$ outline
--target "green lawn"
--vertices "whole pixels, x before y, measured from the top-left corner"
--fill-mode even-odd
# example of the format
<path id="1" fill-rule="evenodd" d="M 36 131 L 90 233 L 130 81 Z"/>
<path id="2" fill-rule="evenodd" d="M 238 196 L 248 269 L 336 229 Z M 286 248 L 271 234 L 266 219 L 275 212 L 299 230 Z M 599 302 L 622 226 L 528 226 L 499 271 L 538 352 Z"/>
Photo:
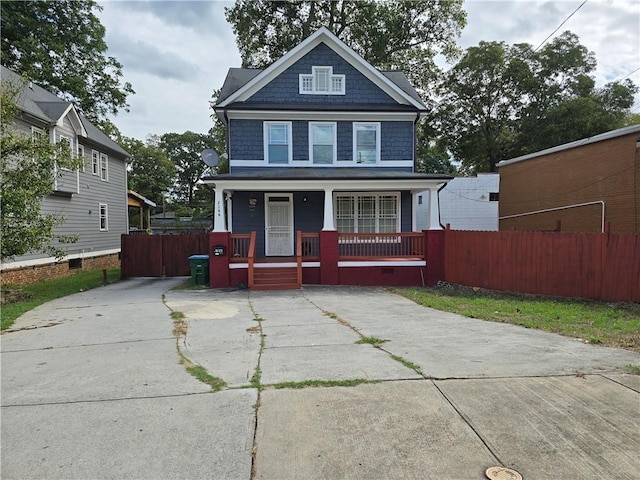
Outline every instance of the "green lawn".
<path id="1" fill-rule="evenodd" d="M 20 291 L 28 298 L 15 302 L 2 305 L 0 313 L 2 331 L 9 328 L 20 315 L 48 301 L 82 291 L 104 285 L 103 270 L 80 271 L 72 276 L 49 280 L 30 285 L 6 285 L 2 286 L 3 298 L 7 290 Z M 107 283 L 113 283 L 120 280 L 120 268 L 107 269 Z"/>
<path id="2" fill-rule="evenodd" d="M 422 305 L 436 309 L 460 314 L 468 317 L 513 324 L 542 330 L 582 339 L 587 342 L 632 350 L 640 353 L 640 304 L 626 303 L 611 304 L 602 302 L 574 299 L 565 299 L 516 294 L 455 286 L 432 288 L 401 288 L 394 291 Z"/>

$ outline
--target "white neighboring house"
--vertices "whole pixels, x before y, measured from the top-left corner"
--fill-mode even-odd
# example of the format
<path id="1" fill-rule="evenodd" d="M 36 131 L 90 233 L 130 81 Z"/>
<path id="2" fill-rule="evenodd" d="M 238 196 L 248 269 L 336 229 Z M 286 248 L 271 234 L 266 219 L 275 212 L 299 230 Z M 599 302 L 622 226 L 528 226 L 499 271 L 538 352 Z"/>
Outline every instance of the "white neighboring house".
<path id="1" fill-rule="evenodd" d="M 448 223 L 453 230 L 498 231 L 498 217 L 499 173 L 480 173 L 475 177 L 457 177 L 447 183 L 444 189 L 439 192 L 440 214 L 440 221 L 445 227 Z M 428 224 L 428 194 L 423 194 L 417 196 L 417 222 L 418 230 L 426 229 Z"/>
<path id="2" fill-rule="evenodd" d="M 17 74 L 3 66 L 1 70 L 2 82 L 9 82 L 21 88 L 17 101 L 18 113 L 14 124 L 28 135 L 46 136 L 53 142 L 65 141 L 69 143 L 74 154 L 83 159 L 83 166 L 75 171 L 65 171 L 56 181 L 51 194 L 42 199 L 42 213 L 61 215 L 66 220 L 54 230 L 61 235 L 78 235 L 78 242 L 59 246 L 67 250 L 67 255 L 61 262 L 43 253 L 34 253 L 5 260 L 0 267 L 3 283 L 31 283 L 41 279 L 65 276 L 71 270 L 86 268 L 105 268 L 119 265 L 120 239 L 122 234 L 128 233 L 127 186 L 126 164 L 131 156 L 75 109 L 73 104 L 60 98 L 32 82 L 25 84 Z"/>

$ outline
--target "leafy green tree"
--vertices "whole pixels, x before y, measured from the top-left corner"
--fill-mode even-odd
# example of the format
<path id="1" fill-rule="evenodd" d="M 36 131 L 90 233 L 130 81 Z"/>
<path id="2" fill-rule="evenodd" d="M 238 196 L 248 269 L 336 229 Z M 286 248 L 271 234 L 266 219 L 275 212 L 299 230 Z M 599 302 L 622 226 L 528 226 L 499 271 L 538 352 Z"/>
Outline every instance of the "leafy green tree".
<path id="1" fill-rule="evenodd" d="M 370 63 L 381 70 L 399 69 L 405 72 L 414 86 L 426 93 L 438 70 L 433 60 L 439 53 L 450 59 L 458 53 L 456 41 L 466 23 L 466 13 L 462 8 L 463 0 L 390 0 L 382 2 L 375 0 L 350 1 L 344 0 L 296 1 L 237 0 L 233 7 L 225 8 L 227 21 L 232 25 L 244 67 L 264 68 L 285 54 L 321 26 L 326 27 Z"/>
<path id="2" fill-rule="evenodd" d="M 439 87 L 441 98 L 439 109 L 433 119 L 448 149 L 468 172 L 495 171 L 499 161 L 590 136 L 621 127 L 633 101 L 636 86 L 630 81 L 609 84 L 602 88 L 596 88 L 592 73 L 596 65 L 595 56 L 579 43 L 578 36 L 566 31 L 537 52 L 528 44 L 507 45 L 503 42 L 481 42 L 478 46 L 470 47 L 444 78 Z"/>
<path id="3" fill-rule="evenodd" d="M 109 113 L 116 114 L 119 109 L 128 109 L 127 96 L 134 93 L 130 82 L 121 83 L 122 65 L 113 57 L 106 56 L 107 46 L 104 40 L 105 29 L 93 12 L 102 8 L 93 0 L 31 0 L 27 1 L 0 1 L 1 60 L 3 64 L 58 95 L 74 102 L 86 117 L 97 123 Z"/>
<path id="4" fill-rule="evenodd" d="M 44 197 L 52 193 L 55 179 L 62 174 L 63 168 L 74 169 L 81 165 L 80 161 L 72 156 L 67 143 L 50 144 L 45 136 L 32 138 L 31 133 L 16 127 L 14 120 L 18 112 L 16 103 L 19 93 L 24 86 L 13 85 L 4 80 L 0 84 L 1 101 L 0 106 L 0 156 L 1 202 L 0 256 L 3 260 L 28 253 L 43 252 L 61 259 L 66 253 L 59 244 L 75 242 L 77 237 L 59 235 L 55 231 L 56 227 L 65 221 L 61 216 L 41 213 L 41 203 Z"/>
<path id="5" fill-rule="evenodd" d="M 128 187 L 133 190 L 156 203 L 161 206 L 163 198 L 174 186 L 177 172 L 174 164 L 152 138 L 145 143 L 134 138 L 126 137 L 120 137 L 118 143 L 133 156 L 128 172 Z"/>
<path id="6" fill-rule="evenodd" d="M 181 134 L 177 133 L 166 133 L 160 137 L 159 146 L 171 161 L 175 164 L 177 172 L 177 182 L 173 192 L 176 197 L 178 202 L 191 206 L 194 199 L 194 193 L 201 178 L 208 168 L 199 155 L 206 149 L 215 149 L 216 145 L 213 137 L 209 135 L 196 133 L 187 131 Z"/>

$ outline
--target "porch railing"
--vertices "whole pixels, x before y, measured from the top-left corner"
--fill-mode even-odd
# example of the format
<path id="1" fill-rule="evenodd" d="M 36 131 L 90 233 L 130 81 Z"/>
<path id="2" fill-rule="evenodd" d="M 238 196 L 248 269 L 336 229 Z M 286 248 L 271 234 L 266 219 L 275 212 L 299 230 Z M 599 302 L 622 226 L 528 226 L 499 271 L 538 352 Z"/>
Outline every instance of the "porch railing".
<path id="1" fill-rule="evenodd" d="M 296 238 L 296 265 L 297 283 L 298 287 L 302 285 L 302 264 L 303 246 L 302 248 L 303 242 L 303 235 L 301 231 L 297 231 Z"/>
<path id="2" fill-rule="evenodd" d="M 248 257 L 251 238 L 251 234 L 235 234 L 231 233 L 229 239 L 230 263 L 245 263 L 248 261 Z"/>
<path id="3" fill-rule="evenodd" d="M 248 251 L 247 255 L 248 271 L 248 280 L 249 288 L 252 288 L 254 285 L 254 265 L 256 242 L 256 232 L 253 230 L 249 236 L 250 237 Z"/>
<path id="4" fill-rule="evenodd" d="M 301 242 L 302 256 L 305 261 L 320 261 L 320 237 L 319 233 L 304 233 L 304 232 L 300 234 L 302 235 Z"/>
<path id="5" fill-rule="evenodd" d="M 400 232 L 398 233 L 340 233 L 338 238 L 339 256 L 339 260 L 396 259 L 424 259 L 424 234 L 420 232 Z"/>

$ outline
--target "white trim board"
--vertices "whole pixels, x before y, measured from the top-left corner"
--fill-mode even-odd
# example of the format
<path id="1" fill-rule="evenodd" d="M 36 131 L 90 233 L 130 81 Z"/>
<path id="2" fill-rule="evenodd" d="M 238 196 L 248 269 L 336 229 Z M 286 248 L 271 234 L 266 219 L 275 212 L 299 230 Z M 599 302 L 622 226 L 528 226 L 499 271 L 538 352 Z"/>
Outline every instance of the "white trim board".
<path id="1" fill-rule="evenodd" d="M 35 266 L 41 266 L 51 264 L 63 263 L 66 261 L 74 259 L 83 258 L 81 259 L 117 254 L 121 252 L 120 248 L 116 249 L 113 249 L 101 251 L 89 252 L 75 254 L 71 254 L 59 260 L 53 257 L 41 258 L 23 261 L 11 262 L 3 262 L 0 268 L 2 271 L 6 271 L 21 268 Z"/>

